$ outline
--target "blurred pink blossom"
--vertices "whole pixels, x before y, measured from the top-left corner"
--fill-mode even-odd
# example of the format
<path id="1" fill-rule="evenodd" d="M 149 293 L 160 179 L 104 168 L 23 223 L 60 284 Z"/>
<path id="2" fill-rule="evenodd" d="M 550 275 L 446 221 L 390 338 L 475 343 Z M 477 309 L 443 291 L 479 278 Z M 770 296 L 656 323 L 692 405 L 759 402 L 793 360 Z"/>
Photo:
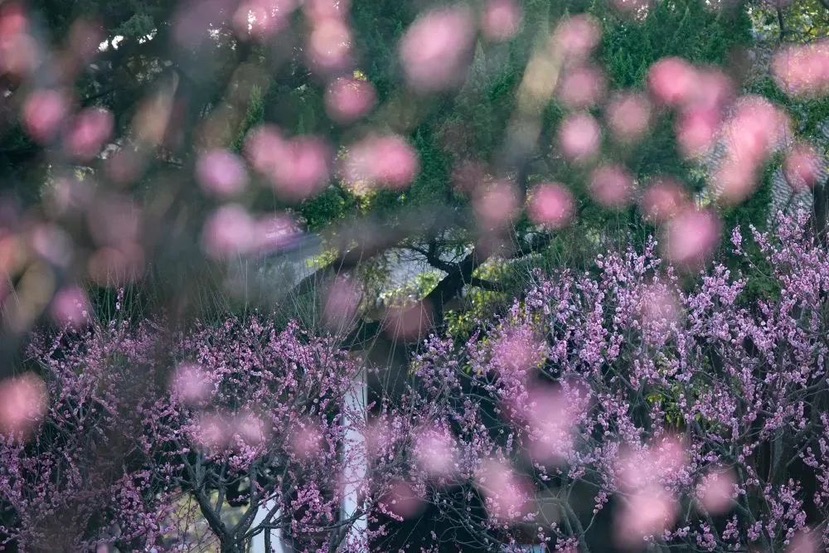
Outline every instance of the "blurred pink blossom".
<path id="1" fill-rule="evenodd" d="M 245 153 L 254 169 L 269 178 L 278 196 L 285 201 L 299 202 L 316 195 L 329 183 L 332 154 L 330 148 L 322 139 L 311 136 L 301 136 L 290 140 L 283 137 L 277 128 L 272 126 L 262 126 L 249 133 L 245 145 Z"/>
<path id="2" fill-rule="evenodd" d="M 614 138 L 620 143 L 635 143 L 645 136 L 650 126 L 652 106 L 647 97 L 638 93 L 623 93 L 613 97 L 608 104 L 606 110 L 606 117 L 608 126 Z"/>
<path id="3" fill-rule="evenodd" d="M 107 158 L 105 168 L 108 177 L 114 184 L 124 185 L 132 183 L 142 175 L 145 169 L 147 162 L 147 156 L 131 148 L 124 148 L 118 150 Z"/>
<path id="4" fill-rule="evenodd" d="M 353 324 L 362 298 L 362 292 L 357 282 L 353 279 L 338 275 L 327 291 L 323 313 L 323 321 L 330 330 L 340 330 Z"/>
<path id="5" fill-rule="evenodd" d="M 531 369 L 537 368 L 544 358 L 545 345 L 533 332 L 529 326 L 520 326 L 505 330 L 494 342 L 492 350 L 492 365 L 500 372 L 502 377 L 509 378 L 513 376 L 523 379 Z"/>
<path id="6" fill-rule="evenodd" d="M 339 78 L 330 84 L 325 93 L 326 112 L 332 120 L 342 124 L 349 124 L 367 115 L 374 107 L 377 101 L 376 93 L 372 84 L 366 81 L 348 78 Z"/>
<path id="7" fill-rule="evenodd" d="M 256 228 L 255 221 L 244 208 L 236 204 L 230 204 L 218 208 L 210 215 L 205 223 L 202 238 L 202 246 L 205 252 L 211 257 L 218 260 L 224 260 L 234 256 L 248 253 L 254 244 Z"/>
<path id="8" fill-rule="evenodd" d="M 38 225 L 31 230 L 30 243 L 33 250 L 35 252 L 50 263 L 60 267 L 67 268 L 73 259 L 74 251 L 74 245 L 71 236 L 59 226 L 48 223 L 44 223 Z"/>
<path id="9" fill-rule="evenodd" d="M 680 314 L 680 308 L 677 297 L 665 283 L 657 282 L 642 288 L 639 312 L 644 327 L 663 335 L 669 331 L 672 324 L 679 322 Z"/>
<path id="10" fill-rule="evenodd" d="M 100 108 L 87 108 L 78 114 L 72 122 L 64 144 L 69 154 L 82 161 L 90 161 L 98 155 L 106 143 L 112 136 L 114 128 L 114 117 L 110 111 Z"/>
<path id="11" fill-rule="evenodd" d="M 559 183 L 544 183 L 537 186 L 532 190 L 528 199 L 528 214 L 531 221 L 551 229 L 556 230 L 563 228 L 571 223 L 575 213 L 575 203 L 572 193 L 563 185 Z"/>
<path id="12" fill-rule="evenodd" d="M 662 59 L 651 66 L 648 77 L 648 83 L 649 89 L 656 100 L 665 105 L 675 107 L 686 103 L 693 98 L 696 93 L 698 82 L 697 71 L 690 63 L 683 59 L 675 57 Z"/>
<path id="13" fill-rule="evenodd" d="M 649 536 L 659 536 L 666 530 L 672 527 L 679 513 L 679 504 L 666 490 L 655 488 L 638 491 L 629 496 L 622 509 L 615 521 L 615 539 L 617 544 L 623 547 L 635 549 L 641 548 L 643 544 L 643 539 Z"/>
<path id="14" fill-rule="evenodd" d="M 527 452 L 533 461 L 549 465 L 553 464 L 557 465 L 564 464 L 573 452 L 575 444 L 573 434 L 580 410 L 584 407 L 558 390 L 545 386 L 537 386 L 530 390 L 527 405 L 523 410 L 528 420 L 529 442 Z"/>
<path id="15" fill-rule="evenodd" d="M 798 532 L 790 542 L 785 550 L 785 553 L 818 553 L 821 549 L 821 541 L 823 541 L 824 546 L 826 542 L 820 539 L 817 530 L 811 530 L 805 529 Z"/>
<path id="16" fill-rule="evenodd" d="M 175 398 L 187 405 L 192 406 L 199 406 L 203 405 L 211 398 L 212 394 L 213 386 L 208 374 L 201 366 L 193 363 L 181 363 L 175 370 L 171 386 L 171 390 Z"/>
<path id="17" fill-rule="evenodd" d="M 750 160 L 728 160 L 713 173 L 710 185 L 720 201 L 728 205 L 733 205 L 741 202 L 750 196 L 756 189 L 759 168 Z"/>
<path id="18" fill-rule="evenodd" d="M 533 510 L 533 488 L 530 482 L 516 474 L 512 468 L 505 463 L 494 460 L 487 460 L 476 473 L 474 481 L 485 497 L 485 505 L 489 516 L 497 522 L 512 522 L 519 521 Z"/>
<path id="19" fill-rule="evenodd" d="M 593 199 L 603 207 L 617 209 L 624 207 L 633 200 L 634 186 L 633 178 L 624 166 L 616 165 L 605 165 L 595 169 L 592 173 L 589 185 L 589 191 Z"/>
<path id="20" fill-rule="evenodd" d="M 42 420 L 47 410 L 48 396 L 45 382 L 31 372 L 20 376 L 17 376 L 0 381 L 0 434 L 21 436 L 25 439 L 30 437 Z"/>
<path id="21" fill-rule="evenodd" d="M 34 38 L 30 33 L 30 27 L 29 18 L 25 11 L 22 3 L 12 2 L 6 2 L 0 10 L 0 74 L 7 73 L 14 75 L 26 75 L 36 68 L 40 58 L 40 51 Z"/>
<path id="22" fill-rule="evenodd" d="M 194 426 L 191 430 L 191 438 L 195 444 L 201 448 L 207 455 L 214 455 L 218 454 L 227 448 L 230 444 L 232 433 L 230 426 L 230 422 L 227 417 L 214 413 L 206 413 L 199 416 Z"/>
<path id="23" fill-rule="evenodd" d="M 70 111 L 70 102 L 65 93 L 51 89 L 43 89 L 32 92 L 25 101 L 23 108 L 23 125 L 29 135 L 37 142 L 43 144 L 47 143 L 56 137 Z"/>
<path id="24" fill-rule="evenodd" d="M 649 187 L 642 196 L 640 204 L 646 219 L 655 224 L 660 224 L 664 223 L 685 209 L 689 204 L 689 199 L 685 187 L 680 183 L 670 178 L 658 178 Z"/>
<path id="25" fill-rule="evenodd" d="M 687 107 L 691 109 L 721 111 L 729 105 L 736 98 L 736 86 L 730 77 L 718 69 L 697 69 L 696 74 L 698 85 L 693 89 L 694 94 L 690 97 Z"/>
<path id="26" fill-rule="evenodd" d="M 307 54 L 311 67 L 325 73 L 346 69 L 352 62 L 352 31 L 344 20 L 332 18 L 326 18 L 314 22 L 307 44 Z"/>
<path id="27" fill-rule="evenodd" d="M 242 158 L 224 149 L 217 149 L 201 154 L 196 163 L 196 177 L 203 190 L 209 194 L 221 198 L 229 198 L 240 194 L 248 184 L 248 176 Z"/>
<path id="28" fill-rule="evenodd" d="M 771 66 L 772 73 L 778 86 L 789 96 L 811 98 L 823 96 L 829 93 L 829 42 L 825 39 L 815 43 L 803 45 L 790 45 L 783 48 L 774 56 Z"/>
<path id="29" fill-rule="evenodd" d="M 558 139 L 561 150 L 566 159 L 574 163 L 581 164 L 591 161 L 597 156 L 601 143 L 601 130 L 595 118 L 585 113 L 577 113 L 566 117 L 559 128 Z"/>
<path id="30" fill-rule="evenodd" d="M 557 95 L 562 105 L 570 109 L 583 109 L 595 106 L 602 101 L 606 93 L 606 80 L 604 74 L 599 68 L 589 65 L 583 65 L 566 70 L 559 83 Z"/>
<path id="31" fill-rule="evenodd" d="M 591 15 L 577 15 L 560 21 L 555 29 L 552 39 L 552 46 L 561 52 L 567 60 L 575 62 L 582 61 L 591 55 L 598 45 L 601 39 L 601 28 L 599 24 Z"/>
<path id="32" fill-rule="evenodd" d="M 474 16 L 469 8 L 460 4 L 429 11 L 419 17 L 408 29 L 399 44 L 399 53 L 406 79 L 410 87 L 419 92 L 434 92 L 452 88 L 461 84 L 465 78 L 475 40 Z"/>
<path id="33" fill-rule="evenodd" d="M 416 435 L 414 449 L 418 467 L 425 471 L 429 476 L 436 478 L 445 478 L 454 474 L 457 469 L 457 457 L 456 450 L 457 444 L 455 438 L 447 428 L 441 426 L 423 429 Z"/>
<path id="34" fill-rule="evenodd" d="M 699 269 L 713 254 L 719 243 L 721 228 L 720 221 L 716 214 L 708 210 L 698 210 L 694 208 L 689 208 L 666 223 L 662 244 L 665 255 L 672 263 L 683 268 L 691 270 Z"/>
<path id="35" fill-rule="evenodd" d="M 712 470 L 703 478 L 697 487 L 696 492 L 696 496 L 701 506 L 709 513 L 713 515 L 719 515 L 727 513 L 733 507 L 737 480 L 733 470 L 728 470 Z"/>
<path id="36" fill-rule="evenodd" d="M 772 153 L 781 147 L 791 136 L 791 122 L 787 114 L 780 108 L 774 105 L 764 98 L 757 96 L 745 96 L 738 100 L 733 116 L 725 125 L 723 131 L 729 158 L 735 161 L 758 165 Z"/>
<path id="37" fill-rule="evenodd" d="M 328 19 L 343 19 L 348 15 L 351 5 L 351 0 L 305 0 L 302 4 L 305 15 L 313 22 L 317 22 Z"/>
<path id="38" fill-rule="evenodd" d="M 319 455 L 324 445 L 324 440 L 322 432 L 318 424 L 310 420 L 301 420 L 294 423 L 289 435 L 288 446 L 289 451 L 302 460 L 311 461 Z"/>
<path id="39" fill-rule="evenodd" d="M 519 211 L 518 194 L 514 184 L 508 181 L 498 181 L 478 190 L 473 201 L 474 210 L 479 224 L 486 229 L 502 229 L 518 216 Z"/>
<path id="40" fill-rule="evenodd" d="M 681 153 L 688 159 L 698 158 L 708 153 L 713 146 L 721 124 L 721 115 L 719 111 L 708 109 L 694 109 L 683 112 L 676 121 L 676 133 L 678 145 Z"/>
<path id="41" fill-rule="evenodd" d="M 343 164 L 343 174 L 345 178 L 351 185 L 359 188 L 364 186 L 373 187 L 383 187 L 395 190 L 399 190 L 409 186 L 419 171 L 419 161 L 415 149 L 402 137 L 398 135 L 372 135 L 354 144 L 350 147 Z"/>
<path id="42" fill-rule="evenodd" d="M 75 286 L 71 286 L 60 289 L 53 297 L 49 311 L 52 318 L 58 325 L 79 328 L 89 324 L 92 319 L 92 308 L 86 293 L 82 288 Z"/>
<path id="43" fill-rule="evenodd" d="M 401 480 L 397 480 L 391 484 L 389 491 L 380 499 L 380 507 L 395 517 L 403 520 L 412 518 L 422 512 L 426 506 L 425 501 L 410 483 Z"/>
<path id="44" fill-rule="evenodd" d="M 423 339 L 432 325 L 433 319 L 433 313 L 431 305 L 427 302 L 418 301 L 412 304 L 404 306 L 392 306 L 387 310 L 383 319 L 383 327 L 385 332 L 392 337 L 404 340 Z"/>
<path id="45" fill-rule="evenodd" d="M 504 42 L 510 40 L 517 34 L 521 27 L 523 18 L 523 10 L 521 5 L 515 0 L 488 0 L 484 6 L 481 21 L 481 32 L 486 39 L 493 42 Z"/>
<path id="46" fill-rule="evenodd" d="M 813 188 L 818 182 L 821 175 L 824 162 L 820 155 L 814 147 L 810 145 L 801 143 L 794 146 L 786 156 L 783 167 L 784 175 L 787 182 L 794 192 L 802 192 Z"/>
<path id="47" fill-rule="evenodd" d="M 228 427 L 232 430 L 233 434 L 242 445 L 253 448 L 262 447 L 266 442 L 269 437 L 269 431 L 263 418 L 256 414 L 246 410 L 236 414 L 233 418 L 228 421 Z"/>

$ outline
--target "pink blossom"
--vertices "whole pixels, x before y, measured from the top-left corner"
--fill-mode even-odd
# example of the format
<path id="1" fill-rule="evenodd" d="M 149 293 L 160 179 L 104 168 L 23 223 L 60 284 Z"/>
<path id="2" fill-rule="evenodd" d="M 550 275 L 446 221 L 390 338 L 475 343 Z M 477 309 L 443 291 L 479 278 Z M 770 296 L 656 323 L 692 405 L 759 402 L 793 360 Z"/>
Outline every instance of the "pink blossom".
<path id="1" fill-rule="evenodd" d="M 665 227 L 663 246 L 667 258 L 678 266 L 689 269 L 698 269 L 712 255 L 719 242 L 721 227 L 720 222 L 716 215 L 711 211 L 689 208 L 672 219 Z"/>
<path id="2" fill-rule="evenodd" d="M 801 97 L 810 98 L 824 96 L 829 90 L 829 41 L 822 40 L 813 44 L 799 45 L 789 45 L 780 50 L 773 58 L 771 70 L 777 84 L 786 94 L 797 98 Z"/>
<path id="3" fill-rule="evenodd" d="M 346 181 L 356 188 L 367 187 L 383 187 L 395 190 L 399 190 L 408 187 L 414 179 L 419 171 L 419 162 L 416 151 L 404 138 L 398 135 L 388 135 L 382 136 L 372 135 L 352 145 L 349 150 L 344 161 L 342 171 Z"/>
<path id="4" fill-rule="evenodd" d="M 645 136 L 650 126 L 652 106 L 646 96 L 638 93 L 625 93 L 613 96 L 606 109 L 606 117 L 608 126 L 614 138 L 621 143 L 635 143 Z"/>
<path id="5" fill-rule="evenodd" d="M 182 363 L 176 367 L 171 386 L 171 390 L 175 398 L 187 405 L 192 406 L 199 406 L 204 404 L 211 398 L 213 391 L 213 385 L 207 372 L 200 365 L 193 363 Z"/>
<path id="6" fill-rule="evenodd" d="M 721 123 L 721 117 L 719 112 L 715 110 L 693 109 L 682 113 L 676 124 L 677 143 L 682 154 L 689 159 L 698 158 L 709 152 L 713 146 Z"/>
<path id="7" fill-rule="evenodd" d="M 391 485 L 390 489 L 380 501 L 381 508 L 389 512 L 394 516 L 400 519 L 408 519 L 417 515 L 422 512 L 426 505 L 423 499 L 411 484 L 401 480 L 397 480 Z"/>
<path id="8" fill-rule="evenodd" d="M 757 186 L 758 168 L 751 160 L 728 160 L 714 172 L 710 185 L 722 202 L 726 204 L 736 204 L 742 202 L 754 192 Z"/>
<path id="9" fill-rule="evenodd" d="M 92 308 L 86 293 L 82 288 L 75 286 L 61 288 L 55 295 L 50 306 L 50 312 L 51 316 L 56 323 L 62 326 L 68 326 L 79 328 L 90 323 L 92 318 Z"/>
<path id="10" fill-rule="evenodd" d="M 254 169 L 269 178 L 278 196 L 287 201 L 299 202 L 316 195 L 328 184 L 332 154 L 330 148 L 322 139 L 311 136 L 302 136 L 290 140 L 283 137 L 277 128 L 270 126 L 262 126 L 251 132 L 246 139 L 245 153 Z"/>
<path id="11" fill-rule="evenodd" d="M 574 62 L 583 60 L 590 56 L 598 45 L 601 39 L 601 28 L 599 24 L 592 16 L 584 15 L 577 15 L 560 21 L 555 29 L 552 39 L 552 46 L 561 51 L 565 58 Z"/>
<path id="12" fill-rule="evenodd" d="M 606 92 L 606 80 L 602 71 L 595 66 L 583 65 L 566 70 L 560 81 L 557 94 L 560 102 L 569 109 L 583 109 L 593 107 L 603 100 Z"/>
<path id="13" fill-rule="evenodd" d="M 626 206 L 632 201 L 634 189 L 633 179 L 629 172 L 623 167 L 618 165 L 604 165 L 592 171 L 589 187 L 590 193 L 594 200 L 604 207 L 617 209 Z"/>
<path id="14" fill-rule="evenodd" d="M 202 238 L 202 246 L 205 252 L 211 257 L 218 260 L 226 259 L 238 255 L 248 253 L 255 243 L 255 237 L 256 229 L 255 222 L 248 212 L 236 203 L 220 207 L 211 214 L 205 223 Z"/>
<path id="15" fill-rule="evenodd" d="M 479 224 L 486 229 L 500 229 L 507 225 L 518 215 L 519 209 L 517 192 L 514 184 L 508 181 L 498 181 L 478 190 L 473 202 L 474 210 Z"/>
<path id="16" fill-rule="evenodd" d="M 747 163 L 758 164 L 783 144 L 791 136 L 790 119 L 784 111 L 764 98 L 756 96 L 747 96 L 739 99 L 733 116 L 726 124 L 723 132 L 730 159 Z"/>
<path id="17" fill-rule="evenodd" d="M 563 154 L 571 163 L 583 164 L 595 158 L 598 154 L 601 142 L 601 131 L 598 123 L 590 114 L 578 113 L 566 117 L 559 128 L 558 137 L 559 144 Z"/>
<path id="18" fill-rule="evenodd" d="M 78 114 L 72 122 L 65 142 L 65 146 L 69 154 L 82 161 L 90 161 L 98 155 L 105 144 L 112 136 L 114 128 L 114 117 L 110 111 L 100 108 L 88 108 Z"/>
<path id="19" fill-rule="evenodd" d="M 472 12 L 466 6 L 456 5 L 430 11 L 418 18 L 408 29 L 399 44 L 399 52 L 407 82 L 417 92 L 434 92 L 452 88 L 461 84 L 465 78 L 466 70 L 471 59 L 471 50 L 474 45 L 475 33 Z"/>
<path id="20" fill-rule="evenodd" d="M 660 60 L 650 68 L 648 79 L 649 89 L 656 100 L 665 105 L 675 107 L 687 103 L 696 93 L 698 84 L 697 71 L 691 64 L 680 58 L 672 57 Z"/>
<path id="21" fill-rule="evenodd" d="M 351 0 L 305 0 L 302 4 L 305 15 L 313 22 L 317 22 L 328 19 L 344 19 L 348 15 L 351 5 Z"/>
<path id="22" fill-rule="evenodd" d="M 370 113 L 377 101 L 376 92 L 371 83 L 362 80 L 346 78 L 340 78 L 331 83 L 326 91 L 325 98 L 326 111 L 331 119 L 341 124 L 348 124 L 358 120 Z"/>
<path id="23" fill-rule="evenodd" d="M 308 38 L 307 55 L 311 66 L 324 73 L 342 70 L 352 64 L 352 32 L 344 20 L 332 18 L 327 18 L 316 21 Z"/>
<path id="24" fill-rule="evenodd" d="M 655 180 L 643 195 L 640 204 L 646 219 L 656 224 L 661 224 L 667 221 L 685 209 L 689 203 L 688 195 L 684 186 L 675 180 L 668 178 L 660 178 Z"/>
<path id="25" fill-rule="evenodd" d="M 575 202 L 572 194 L 564 185 L 557 183 L 544 183 L 536 186 L 531 192 L 528 201 L 528 212 L 530 220 L 551 229 L 556 230 L 563 228 L 570 224 L 575 214 Z"/>
<path id="26" fill-rule="evenodd" d="M 783 169 L 785 178 L 787 182 L 794 192 L 802 192 L 813 188 L 818 182 L 822 171 L 823 161 L 821 157 L 813 146 L 805 144 L 798 144 L 792 148 L 785 158 Z"/>
<path id="27" fill-rule="evenodd" d="M 196 164 L 196 175 L 199 183 L 205 192 L 219 198 L 229 198 L 240 194 L 248 184 L 248 176 L 241 158 L 225 149 L 216 149 L 200 155 Z"/>
<path id="28" fill-rule="evenodd" d="M 449 430 L 443 426 L 422 429 L 416 436 L 414 450 L 418 465 L 423 470 L 431 477 L 438 478 L 445 478 L 454 474 L 457 469 L 456 441 Z"/>
<path id="29" fill-rule="evenodd" d="M 679 506 L 676 500 L 663 490 L 657 489 L 648 489 L 636 492 L 629 497 L 622 510 L 615 522 L 615 536 L 617 544 L 629 548 L 641 547 L 643 539 L 649 536 L 660 535 L 673 525 L 679 513 Z"/>
<path id="30" fill-rule="evenodd" d="M 353 324 L 362 298 L 362 292 L 358 284 L 354 279 L 339 275 L 330 286 L 326 295 L 323 313 L 323 319 L 327 327 L 333 330 L 340 330 Z"/>
<path id="31" fill-rule="evenodd" d="M 737 484 L 736 476 L 732 470 L 712 470 L 704 477 L 697 487 L 696 491 L 696 495 L 700 505 L 709 513 L 713 515 L 718 515 L 727 513 L 734 506 L 735 487 Z"/>
<path id="32" fill-rule="evenodd" d="M 510 40 L 517 34 L 521 27 L 523 18 L 523 11 L 521 5 L 514 0 L 488 0 L 485 5 L 481 21 L 481 30 L 484 37 L 488 40 L 494 42 L 504 42 Z"/>
<path id="33" fill-rule="evenodd" d="M 143 225 L 141 207 L 130 198 L 124 195 L 112 195 L 108 196 L 100 195 L 88 210 L 86 215 L 90 234 L 97 245 L 117 246 L 122 244 L 138 242 L 141 237 Z"/>
<path id="34" fill-rule="evenodd" d="M 324 445 L 324 439 L 322 431 L 318 424 L 310 420 L 298 420 L 294 425 L 290 432 L 288 443 L 288 449 L 301 460 L 311 461 L 322 453 L 322 449 Z"/>
<path id="35" fill-rule="evenodd" d="M 383 319 L 383 327 L 385 332 L 393 337 L 405 340 L 414 340 L 422 338 L 426 335 L 433 322 L 433 314 L 431 305 L 426 302 L 418 301 L 413 304 L 405 306 L 393 306 L 388 309 Z"/>
<path id="36" fill-rule="evenodd" d="M 530 483 L 516 474 L 513 469 L 503 462 L 488 459 L 476 473 L 475 480 L 476 484 L 485 497 L 485 505 L 489 516 L 499 522 L 512 522 L 520 520 L 532 511 L 533 489 Z"/>
<path id="37" fill-rule="evenodd" d="M 32 373 L 27 373 L 21 376 L 17 376 L 0 381 L 0 433 L 7 435 L 15 435 L 27 438 L 34 432 L 46 413 L 48 398 L 46 387 L 43 381 Z"/>
<path id="38" fill-rule="evenodd" d="M 297 0 L 246 0 L 240 4 L 235 13 L 233 19 L 237 35 L 244 36 L 251 35 L 261 39 L 270 37 L 286 28 L 290 23 L 290 16 L 297 6 Z"/>
<path id="39" fill-rule="evenodd" d="M 70 102 L 65 93 L 56 90 L 45 89 L 32 92 L 28 97 L 23 107 L 23 124 L 28 134 L 36 141 L 42 144 L 48 143 L 55 138 L 68 115 L 70 110 Z"/>
<path id="40" fill-rule="evenodd" d="M 229 446 L 231 435 L 230 423 L 225 416 L 218 414 L 204 414 L 198 417 L 196 424 L 191 430 L 191 437 L 195 444 L 199 446 L 207 455 L 216 455 Z"/>

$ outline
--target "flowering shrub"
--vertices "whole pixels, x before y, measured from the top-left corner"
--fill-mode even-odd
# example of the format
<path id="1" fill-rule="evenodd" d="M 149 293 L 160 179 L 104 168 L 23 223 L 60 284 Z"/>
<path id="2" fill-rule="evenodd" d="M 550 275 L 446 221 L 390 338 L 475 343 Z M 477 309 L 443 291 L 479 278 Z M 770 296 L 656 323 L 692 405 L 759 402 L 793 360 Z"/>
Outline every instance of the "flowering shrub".
<path id="1" fill-rule="evenodd" d="M 559 549 L 612 548 L 602 535 L 612 519 L 613 547 L 634 549 L 649 541 L 707 551 L 761 549 L 782 551 L 795 540 L 812 552 L 829 543 L 827 500 L 829 496 L 829 454 L 826 412 L 826 294 L 829 289 L 829 253 L 813 244 L 803 217 L 780 219 L 774 233 L 752 232 L 771 277 L 780 289 L 780 296 L 755 299 L 745 296 L 746 276 L 758 272 L 757 261 L 743 251 L 739 230 L 732 237 L 735 257 L 743 262 L 744 270 L 730 270 L 720 263 L 699 275 L 692 285 L 660 260 L 653 239 L 643 251 L 599 256 L 595 273 L 568 271 L 538 276 L 535 284 L 494 327 L 484 329 L 469 342 L 458 347 L 450 338 L 433 337 L 415 365 L 421 388 L 412 394 L 423 408 L 442 415 L 454 434 L 444 452 L 452 458 L 450 476 L 466 484 L 467 494 L 458 495 L 442 480 L 429 480 L 435 508 L 462 518 L 465 526 L 478 528 L 479 547 L 491 548 L 496 540 L 547 542 Z M 473 496 L 483 498 L 487 516 L 463 508 Z"/>
<path id="2" fill-rule="evenodd" d="M 182 526 L 175 508 L 182 494 L 192 498 L 222 551 L 243 551 L 254 535 L 281 528 L 299 550 L 317 551 L 336 548 L 345 538 L 351 525 L 339 519 L 345 492 L 362 493 L 367 505 L 393 481 L 384 475 L 395 463 L 376 463 L 367 480 L 350 467 L 365 465 L 365 448 L 345 446 L 351 428 L 365 430 L 365 406 L 347 401 L 361 366 L 329 339 L 310 337 L 293 324 L 280 332 L 265 317 L 253 316 L 247 319 L 230 318 L 218 328 L 202 324 L 186 332 L 165 335 L 163 324 L 115 322 L 78 333 L 70 329 L 50 338 L 44 333 L 34 338 L 28 354 L 45 378 L 49 402 L 40 422 L 29 427 L 29 437 L 20 432 L 5 436 L 0 444 L 0 488 L 5 544 L 14 543 L 22 550 L 76 550 L 109 545 L 121 551 L 150 549 L 197 550 L 201 545 L 192 535 L 175 535 Z M 366 515 L 362 508 L 352 513 L 351 523 Z M 369 536 L 354 535 L 355 548 Z M 266 515 L 254 525 L 254 518 L 264 508 Z M 233 521 L 225 515 L 237 507 Z"/>

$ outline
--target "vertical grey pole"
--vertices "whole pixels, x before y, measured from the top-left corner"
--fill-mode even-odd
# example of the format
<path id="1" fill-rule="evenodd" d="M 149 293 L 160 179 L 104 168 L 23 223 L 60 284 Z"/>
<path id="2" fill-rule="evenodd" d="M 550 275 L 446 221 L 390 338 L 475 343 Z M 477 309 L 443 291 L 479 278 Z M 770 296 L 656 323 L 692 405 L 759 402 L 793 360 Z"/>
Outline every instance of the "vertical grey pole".
<path id="1" fill-rule="evenodd" d="M 344 470 L 344 496 L 341 514 L 343 519 L 351 518 L 359 508 L 359 493 L 367 473 L 367 460 L 366 441 L 365 437 L 359 429 L 354 427 L 350 418 L 346 418 L 346 427 L 344 450 L 345 461 Z M 366 413 L 367 397 L 367 387 L 365 375 L 365 371 L 360 371 L 349 394 L 345 399 L 347 411 L 356 416 L 364 417 Z M 367 528 L 367 520 L 365 514 L 357 519 L 349 529 L 346 541 L 351 544 L 359 542 L 363 537 Z M 368 553 L 367 543 L 362 550 Z"/>

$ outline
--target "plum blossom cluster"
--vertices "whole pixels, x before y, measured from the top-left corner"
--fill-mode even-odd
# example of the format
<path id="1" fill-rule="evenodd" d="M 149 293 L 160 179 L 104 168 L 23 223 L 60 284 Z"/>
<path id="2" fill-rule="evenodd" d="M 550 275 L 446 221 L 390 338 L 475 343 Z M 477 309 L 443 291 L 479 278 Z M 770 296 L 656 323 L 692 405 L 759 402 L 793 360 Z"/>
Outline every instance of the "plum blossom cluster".
<path id="1" fill-rule="evenodd" d="M 374 504 L 400 486 L 395 459 L 368 463 L 365 447 L 345 447 L 353 431 L 368 434 L 366 406 L 347 401 L 362 365 L 330 339 L 308 336 L 295 325 L 279 330 L 264 316 L 253 316 L 244 320 L 233 318 L 220 325 L 198 325 L 186 332 L 168 333 L 163 323 L 118 321 L 34 337 L 28 352 L 35 371 L 4 383 L 8 409 L 21 408 L 23 415 L 5 417 L 0 443 L 0 547 L 30 550 L 197 550 L 204 539 L 178 530 L 188 527 L 178 506 L 186 499 L 198 507 L 197 517 L 223 551 L 245 551 L 255 535 L 278 532 L 298 551 L 321 551 L 360 546 L 384 528 L 351 532 L 354 521 L 372 512 Z M 357 509 L 344 521 L 340 514 L 346 492 L 360 498 Z"/>
<path id="2" fill-rule="evenodd" d="M 564 271 L 539 278 L 504 318 L 460 346 L 450 338 L 433 338 L 414 366 L 420 381 L 411 401 L 444 418 L 439 439 L 430 438 L 431 448 L 440 444 L 440 471 L 428 479 L 429 500 L 444 513 L 464 517 L 465 526 L 478 528 L 481 548 L 493 543 L 546 543 L 561 550 L 575 544 L 585 550 L 636 549 L 653 542 L 705 551 L 788 550 L 819 551 L 829 545 L 827 499 L 829 495 L 829 464 L 824 406 L 827 396 L 826 296 L 829 289 L 829 254 L 813 242 L 804 216 L 779 219 L 773 233 L 751 232 L 759 254 L 748 255 L 739 230 L 731 237 L 739 261 L 729 268 L 719 263 L 700 273 L 692 286 L 658 258 L 655 240 L 641 252 L 631 251 L 597 257 L 594 272 Z M 757 278 L 759 263 L 765 267 L 773 293 L 759 298 L 748 293 L 747 277 Z M 484 511 L 466 509 L 473 496 L 483 501 Z M 435 468 L 425 461 L 415 466 L 428 473 Z M 467 495 L 454 493 L 457 485 L 463 485 Z"/>

